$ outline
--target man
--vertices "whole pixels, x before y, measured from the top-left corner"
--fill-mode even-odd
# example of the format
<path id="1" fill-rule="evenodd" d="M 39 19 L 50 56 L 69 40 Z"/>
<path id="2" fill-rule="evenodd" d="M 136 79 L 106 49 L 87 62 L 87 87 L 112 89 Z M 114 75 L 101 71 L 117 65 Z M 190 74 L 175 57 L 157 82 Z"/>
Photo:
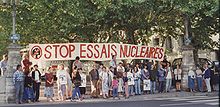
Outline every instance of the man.
<path id="1" fill-rule="evenodd" d="M 100 93 L 100 89 L 98 88 L 99 86 L 98 85 L 99 75 L 98 71 L 95 64 L 94 66 L 93 64 L 93 68 L 89 73 L 91 81 L 91 97 L 93 98 L 97 98 L 98 97 Z"/>
<path id="2" fill-rule="evenodd" d="M 24 76 L 25 78 L 23 71 L 22 70 L 22 66 L 21 65 L 17 65 L 17 70 L 13 75 L 13 82 L 15 87 L 16 93 L 16 103 L 18 104 L 22 104 L 22 101 L 24 89 Z"/>
<path id="3" fill-rule="evenodd" d="M 208 69 L 208 64 L 207 63 L 205 64 L 204 65 L 203 77 L 205 80 L 205 81 L 208 92 L 211 92 L 210 77 L 211 79 L 211 71 L 209 67 Z"/>
<path id="4" fill-rule="evenodd" d="M 76 69 L 80 68 L 83 68 L 83 65 L 81 61 L 80 62 L 80 57 L 78 55 L 75 59 L 74 63 L 73 61 L 72 69 L 76 67 L 78 68 Z"/>
<path id="5" fill-rule="evenodd" d="M 8 56 L 7 55 L 3 55 L 3 59 L 1 60 L 0 65 L 1 76 L 3 76 L 7 69 L 7 64 Z"/>
<path id="6" fill-rule="evenodd" d="M 33 84 L 33 88 L 35 97 L 35 101 L 38 102 L 39 102 L 40 87 L 41 81 L 41 74 L 39 70 L 38 69 L 38 65 L 34 65 L 34 67 L 32 73 L 32 79 L 34 80 Z"/>

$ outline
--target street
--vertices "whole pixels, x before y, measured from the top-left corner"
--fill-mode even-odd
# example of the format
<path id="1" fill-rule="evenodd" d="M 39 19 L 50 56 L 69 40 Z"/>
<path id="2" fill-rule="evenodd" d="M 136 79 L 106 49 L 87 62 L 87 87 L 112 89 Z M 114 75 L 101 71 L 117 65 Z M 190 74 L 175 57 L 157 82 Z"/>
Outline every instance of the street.
<path id="1" fill-rule="evenodd" d="M 57 107 L 99 107 L 187 107 L 185 106 L 190 107 L 218 107 L 219 105 L 219 97 L 217 96 L 198 96 L 180 97 L 161 98 L 147 98 L 147 96 L 144 96 L 142 100 L 140 99 L 129 99 L 127 100 L 123 98 L 120 100 L 112 100 L 114 99 L 102 100 L 98 101 L 94 100 L 85 100 L 81 102 L 78 101 L 74 102 L 62 102 L 46 103 L 29 104 L 17 105 L 5 105 L 3 106 L 12 107 L 16 106 L 21 107 L 19 106 L 26 107 L 52 107 L 50 106 Z"/>

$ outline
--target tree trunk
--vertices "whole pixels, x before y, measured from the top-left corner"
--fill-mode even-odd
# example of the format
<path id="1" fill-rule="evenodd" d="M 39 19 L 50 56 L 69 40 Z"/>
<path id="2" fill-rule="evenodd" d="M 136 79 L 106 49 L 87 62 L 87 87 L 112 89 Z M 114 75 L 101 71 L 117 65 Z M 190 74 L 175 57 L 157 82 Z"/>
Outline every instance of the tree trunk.
<path id="1" fill-rule="evenodd" d="M 189 14 L 184 14 L 183 16 L 184 22 L 185 34 L 184 41 L 184 45 L 190 45 L 191 43 L 192 35 L 191 28 L 191 24 L 190 19 L 188 15 Z"/>
<path id="2" fill-rule="evenodd" d="M 197 66 L 199 62 L 198 49 L 194 49 L 193 52 L 194 61 L 196 66 Z"/>

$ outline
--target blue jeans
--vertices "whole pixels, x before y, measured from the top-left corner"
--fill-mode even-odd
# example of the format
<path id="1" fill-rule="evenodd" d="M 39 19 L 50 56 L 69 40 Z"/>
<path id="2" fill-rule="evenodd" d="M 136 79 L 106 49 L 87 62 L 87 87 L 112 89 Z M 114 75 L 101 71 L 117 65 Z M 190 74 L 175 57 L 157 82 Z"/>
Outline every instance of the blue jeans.
<path id="1" fill-rule="evenodd" d="M 113 88 L 112 92 L 113 91 L 112 93 L 113 95 L 113 98 L 118 97 L 118 88 Z"/>
<path id="2" fill-rule="evenodd" d="M 151 89 L 150 87 L 151 91 L 151 94 L 155 93 L 156 87 L 156 81 L 151 81 Z"/>
<path id="3" fill-rule="evenodd" d="M 79 98 L 81 98 L 81 95 L 80 90 L 78 85 L 76 88 L 75 86 L 75 90 L 74 88 L 72 95 L 72 99 L 76 99 L 75 98 L 78 93 Z"/>
<path id="4" fill-rule="evenodd" d="M 135 94 L 139 94 L 140 95 L 141 94 L 140 81 L 141 83 L 140 79 L 136 80 L 135 81 Z"/>
<path id="5" fill-rule="evenodd" d="M 22 101 L 24 89 L 24 81 L 16 81 L 15 83 L 15 87 L 16 93 L 15 91 L 16 95 L 16 101 L 17 103 Z"/>
<path id="6" fill-rule="evenodd" d="M 172 79 L 166 79 L 166 92 L 169 92 L 172 84 Z"/>
<path id="7" fill-rule="evenodd" d="M 129 85 L 128 88 L 129 95 L 132 95 L 134 91 L 133 90 L 134 85 L 133 87 L 133 85 Z"/>
<path id="8" fill-rule="evenodd" d="M 159 93 L 162 93 L 164 89 L 164 81 L 159 81 L 159 89 L 158 87 Z"/>
<path id="9" fill-rule="evenodd" d="M 204 90 L 202 89 L 203 87 L 202 83 L 203 81 L 202 77 L 197 77 L 198 90 L 201 92 Z"/>
<path id="10" fill-rule="evenodd" d="M 31 100 L 34 101 L 34 95 L 33 88 L 29 87 L 25 87 L 24 90 L 23 99 L 27 101 L 27 100 Z"/>
<path id="11" fill-rule="evenodd" d="M 188 78 L 188 84 L 189 88 L 194 90 L 195 86 L 194 85 L 194 79 L 192 79 L 189 75 Z"/>

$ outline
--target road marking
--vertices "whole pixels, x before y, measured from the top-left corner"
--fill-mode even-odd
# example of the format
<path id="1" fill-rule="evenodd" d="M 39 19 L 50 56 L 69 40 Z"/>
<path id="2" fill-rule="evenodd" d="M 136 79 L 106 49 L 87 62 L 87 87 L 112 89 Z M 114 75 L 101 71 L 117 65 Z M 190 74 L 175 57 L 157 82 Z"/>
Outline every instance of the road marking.
<path id="1" fill-rule="evenodd" d="M 186 99 L 190 98 L 190 99 L 203 98 L 204 99 L 209 97 L 206 96 L 195 96 L 191 97 L 178 97 L 164 98 L 152 98 L 152 100 L 173 100 L 182 99 Z"/>
<path id="2" fill-rule="evenodd" d="M 219 103 L 217 102 L 213 102 L 215 103 L 206 103 L 204 104 L 211 105 L 219 105 Z"/>
<path id="3" fill-rule="evenodd" d="M 159 106 L 178 106 L 187 105 L 200 104 L 198 103 L 179 103 L 175 104 L 163 104 Z"/>
<path id="4" fill-rule="evenodd" d="M 203 100 L 191 101 L 186 101 L 189 102 L 193 103 L 200 102 L 208 102 L 219 101 L 219 99 L 214 99 L 210 100 Z"/>
<path id="5" fill-rule="evenodd" d="M 207 99 L 207 97 L 202 98 L 202 97 L 198 98 L 190 98 L 186 99 L 188 98 L 182 98 L 170 100 L 173 101 L 181 101 L 194 100 L 198 100 Z M 208 97 L 208 99 L 214 99 L 219 97 Z"/>

